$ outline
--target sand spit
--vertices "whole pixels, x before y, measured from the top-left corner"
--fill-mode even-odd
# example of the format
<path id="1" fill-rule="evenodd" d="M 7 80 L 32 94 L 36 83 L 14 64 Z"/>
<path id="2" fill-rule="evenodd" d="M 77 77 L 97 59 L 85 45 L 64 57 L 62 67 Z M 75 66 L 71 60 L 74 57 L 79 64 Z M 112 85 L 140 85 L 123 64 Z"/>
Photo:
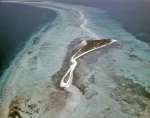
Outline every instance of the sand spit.
<path id="1" fill-rule="evenodd" d="M 75 118 L 80 116 L 78 115 L 82 113 L 82 118 L 88 117 L 91 118 L 93 117 L 98 118 L 118 118 L 116 117 L 123 118 L 121 117 L 128 118 L 149 118 L 150 112 L 150 100 L 149 96 L 150 94 L 146 89 L 145 87 L 139 84 L 134 82 L 130 77 L 128 78 L 118 73 L 116 73 L 115 68 L 116 60 L 119 61 L 118 57 L 116 57 L 116 55 L 122 53 L 121 58 L 125 58 L 126 53 L 121 49 L 121 44 L 118 42 L 109 46 L 96 50 L 93 52 L 83 56 L 78 59 L 78 63 L 79 63 L 74 73 L 73 85 L 77 86 L 82 92 L 84 96 L 84 98 L 81 103 L 76 107 L 77 111 L 72 114 L 71 118 Z M 125 71 L 125 68 L 123 66 L 119 68 L 123 71 Z M 84 108 L 89 111 L 85 113 L 84 112 Z M 138 62 L 140 63 L 140 59 Z"/>
<path id="2" fill-rule="evenodd" d="M 82 94 L 80 90 L 76 87 L 72 85 L 70 85 L 69 89 L 63 90 L 58 87 L 58 85 L 60 82 L 62 76 L 58 74 L 55 74 L 60 76 L 55 79 L 54 74 L 52 77 L 52 83 L 48 83 L 43 86 L 38 86 L 32 89 L 30 89 L 26 91 L 19 94 L 7 101 L 8 103 L 8 104 L 6 103 L 9 107 L 10 108 L 4 107 L 7 109 L 3 109 L 4 112 L 2 113 L 5 113 L 0 115 L 4 118 L 6 117 L 13 118 L 19 117 L 17 118 L 35 118 L 40 117 L 45 118 L 49 118 L 49 116 L 52 118 L 65 118 L 70 116 L 74 111 L 77 106 L 81 101 L 83 95 Z M 67 62 L 66 57 L 63 64 L 66 66 Z M 67 58 L 71 56 L 72 53 L 70 53 L 70 55 L 66 55 Z M 66 70 L 67 69 L 63 68 L 62 71 Z M 9 104 L 9 101 L 11 101 L 10 104 Z"/>
<path id="3" fill-rule="evenodd" d="M 116 40 L 108 39 L 102 39 L 100 40 L 89 40 L 83 41 L 84 46 L 75 54 L 71 57 L 70 61 L 71 63 L 70 67 L 66 73 L 63 77 L 60 83 L 60 87 L 64 88 L 68 88 L 71 83 L 72 85 L 73 76 L 73 72 L 76 66 L 77 66 L 77 61 L 75 60 L 82 56 L 90 52 L 103 47 L 108 45 L 114 42 L 116 42 Z"/>

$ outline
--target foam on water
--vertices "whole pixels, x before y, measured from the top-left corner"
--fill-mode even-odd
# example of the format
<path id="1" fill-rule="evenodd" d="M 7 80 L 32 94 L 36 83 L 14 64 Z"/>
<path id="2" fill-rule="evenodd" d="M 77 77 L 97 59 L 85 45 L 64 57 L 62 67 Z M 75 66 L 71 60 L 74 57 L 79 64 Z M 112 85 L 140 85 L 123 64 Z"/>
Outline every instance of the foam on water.
<path id="1" fill-rule="evenodd" d="M 141 54 L 147 57 L 150 57 L 150 54 L 147 53 L 149 49 L 150 52 L 150 49 L 147 43 L 142 42 L 136 39 L 135 36 L 132 35 L 123 28 L 119 22 L 115 21 L 109 16 L 107 15 L 105 11 L 88 7 L 90 8 L 85 8 L 82 10 L 85 14 L 83 15 L 88 18 L 88 28 L 98 35 L 98 37 L 107 38 L 111 38 L 119 40 L 122 43 L 127 47 L 133 48 L 137 49 L 138 52 L 141 52 Z M 141 50 L 147 50 L 146 52 Z"/>
<path id="2" fill-rule="evenodd" d="M 99 39 L 100 38 L 96 35 L 88 28 L 86 26 L 88 22 L 88 20 L 87 20 L 82 12 L 83 11 L 78 10 L 80 9 L 73 8 L 72 9 L 77 11 L 80 15 L 80 16 L 83 21 L 83 23 L 79 26 L 84 29 L 88 32 L 92 34 L 95 38 Z"/>

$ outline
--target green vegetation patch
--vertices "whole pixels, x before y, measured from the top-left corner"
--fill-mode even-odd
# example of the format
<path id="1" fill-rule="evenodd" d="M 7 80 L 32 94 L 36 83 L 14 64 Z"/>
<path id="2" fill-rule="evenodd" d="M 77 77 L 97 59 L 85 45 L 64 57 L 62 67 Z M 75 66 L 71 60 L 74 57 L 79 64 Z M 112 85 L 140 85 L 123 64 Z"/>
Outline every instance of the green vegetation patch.
<path id="1" fill-rule="evenodd" d="M 110 39 L 104 39 L 100 40 L 87 40 L 86 42 L 87 44 L 83 47 L 82 47 L 80 51 L 76 53 L 76 56 L 75 54 L 74 58 L 80 56 L 82 54 L 95 48 L 100 48 L 100 47 L 108 44 L 111 43 L 112 40 Z"/>

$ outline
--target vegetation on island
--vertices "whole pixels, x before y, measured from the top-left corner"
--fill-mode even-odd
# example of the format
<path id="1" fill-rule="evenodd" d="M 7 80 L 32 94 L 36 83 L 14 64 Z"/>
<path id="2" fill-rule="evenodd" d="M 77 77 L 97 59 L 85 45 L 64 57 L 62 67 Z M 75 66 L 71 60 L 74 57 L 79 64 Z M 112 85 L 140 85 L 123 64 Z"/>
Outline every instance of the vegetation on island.
<path id="1" fill-rule="evenodd" d="M 86 52 L 91 50 L 94 49 L 100 48 L 100 47 L 108 44 L 111 43 L 112 40 L 110 39 L 103 39 L 101 40 L 88 40 L 86 41 L 86 45 L 81 48 L 75 55 L 74 58 L 75 58 Z"/>
<path id="2" fill-rule="evenodd" d="M 75 55 L 73 58 L 79 57 L 80 55 L 91 50 L 96 49 L 97 49 L 103 46 L 111 43 L 113 41 L 110 39 L 103 39 L 101 40 L 86 40 L 86 45 L 81 48 Z M 64 78 L 63 82 L 66 83 L 67 83 L 68 79 L 69 81 L 70 75 L 70 70 Z"/>

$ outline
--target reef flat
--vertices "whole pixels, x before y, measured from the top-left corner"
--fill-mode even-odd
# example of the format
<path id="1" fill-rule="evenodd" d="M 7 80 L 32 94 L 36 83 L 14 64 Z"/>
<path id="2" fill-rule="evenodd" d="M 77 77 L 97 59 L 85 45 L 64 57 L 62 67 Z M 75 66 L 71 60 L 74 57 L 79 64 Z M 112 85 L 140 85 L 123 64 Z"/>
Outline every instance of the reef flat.
<path id="1" fill-rule="evenodd" d="M 34 118 L 42 117 L 43 118 L 89 118 L 149 118 L 150 114 L 150 101 L 149 96 L 150 86 L 149 88 L 150 66 L 149 49 L 147 45 L 136 40 L 119 25 L 115 23 L 105 16 L 103 12 L 96 9 L 73 5 L 60 4 L 53 2 L 46 1 L 42 3 L 25 3 L 27 4 L 49 9 L 52 9 L 56 11 L 58 15 L 52 26 L 45 29 L 45 31 L 30 44 L 13 68 L 8 78 L 3 91 L 4 97 L 2 107 L 0 113 L 0 117 L 5 118 L 11 117 Z M 97 48 L 101 45 L 93 45 L 96 40 L 90 41 L 93 39 L 115 39 L 118 41 L 102 48 Z M 60 82 L 66 73 L 66 77 L 63 83 L 68 82 L 69 77 L 73 75 L 72 83 L 64 89 L 60 88 Z M 69 69 L 72 62 L 70 62 L 71 57 L 73 59 L 77 59 L 78 64 L 72 75 Z M 80 52 L 80 49 L 86 45 L 90 40 L 89 47 L 85 48 Z M 85 54 L 84 52 L 91 51 L 92 47 L 95 51 Z M 101 18 L 96 18 L 98 13 Z M 97 27 L 98 23 L 102 27 Z M 74 58 L 72 56 L 78 53 Z M 97 22 L 94 25 L 93 22 Z"/>
<path id="2" fill-rule="evenodd" d="M 67 52 L 63 60 L 62 65 L 59 71 L 52 75 L 51 80 L 52 82 L 31 90 L 26 91 L 14 97 L 9 106 L 9 110 L 8 117 L 14 117 L 18 116 L 19 118 L 28 117 L 36 118 L 40 115 L 47 118 L 51 115 L 51 117 L 57 118 L 58 117 L 62 118 L 67 117 L 74 118 L 78 115 L 81 114 L 82 110 L 86 107 L 91 110 L 94 108 L 93 105 L 97 107 L 101 106 L 100 112 L 96 113 L 97 110 L 90 115 L 90 117 L 94 116 L 95 117 L 100 116 L 104 117 L 105 116 L 110 117 L 110 110 L 111 111 L 117 112 L 117 115 L 122 116 L 133 118 L 141 117 L 148 118 L 149 116 L 150 109 L 149 107 L 150 103 L 148 98 L 149 94 L 148 92 L 144 92 L 145 88 L 140 85 L 133 82 L 130 78 L 126 78 L 122 76 L 118 75 L 111 70 L 113 69 L 108 69 L 106 65 L 103 66 L 104 62 L 107 64 L 104 60 L 98 63 L 100 64 L 102 69 L 98 70 L 97 66 L 90 66 L 98 61 L 98 56 L 105 56 L 105 54 L 110 55 L 114 49 L 118 49 L 120 44 L 117 42 L 112 44 L 96 50 L 91 53 L 84 55 L 78 59 L 78 65 L 75 70 L 74 74 L 74 78 L 72 82 L 73 85 L 70 85 L 69 88 L 64 89 L 60 89 L 60 82 L 62 78 L 65 74 L 70 65 L 69 61 L 72 56 L 76 54 L 83 46 L 83 41 L 90 37 L 86 37 L 82 38 L 78 38 L 73 41 L 68 45 Z M 95 69 L 99 72 L 97 73 L 93 73 Z M 113 56 L 112 58 L 112 62 L 115 63 Z M 143 92 L 138 93 L 139 89 Z M 74 86 L 78 88 L 78 90 L 75 89 Z M 84 114 L 83 118 L 87 115 Z M 99 76 L 100 73 L 101 79 Z M 114 113 L 112 113 L 116 117 Z"/>

